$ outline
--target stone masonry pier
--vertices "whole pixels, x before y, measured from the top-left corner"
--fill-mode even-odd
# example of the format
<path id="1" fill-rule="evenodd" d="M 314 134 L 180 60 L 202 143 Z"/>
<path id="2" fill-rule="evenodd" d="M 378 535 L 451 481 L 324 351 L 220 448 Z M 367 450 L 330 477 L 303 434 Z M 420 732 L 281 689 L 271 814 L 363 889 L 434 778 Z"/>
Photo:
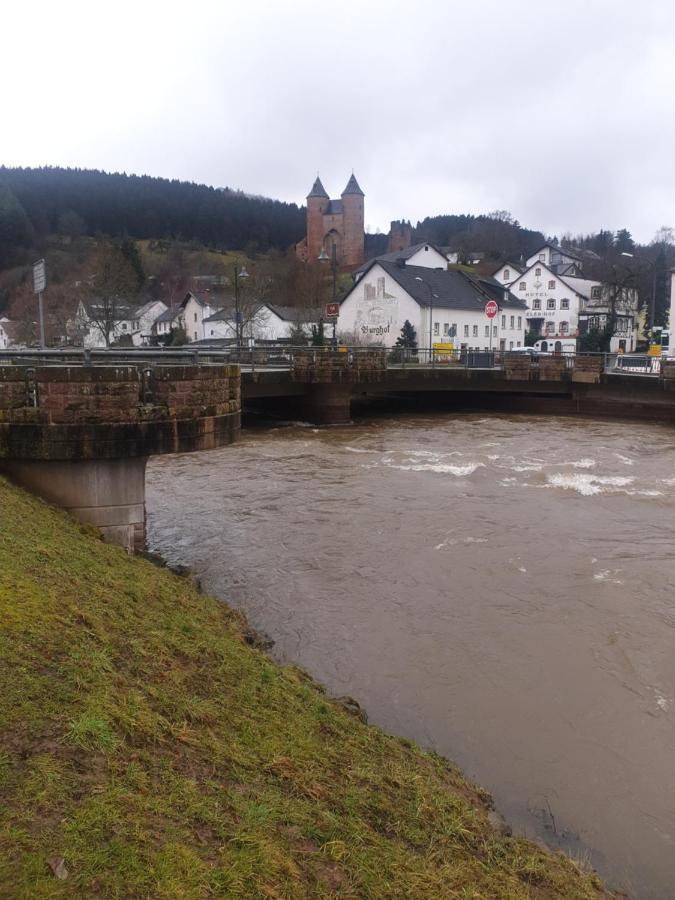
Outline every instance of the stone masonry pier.
<path id="1" fill-rule="evenodd" d="M 71 512 L 77 519 L 100 527 L 106 540 L 124 545 L 129 551 L 141 549 L 145 540 L 145 467 L 149 455 L 213 449 L 236 441 L 240 430 L 240 367 L 229 365 L 201 366 L 136 364 L 115 366 L 0 366 L 0 471 L 25 487 Z"/>

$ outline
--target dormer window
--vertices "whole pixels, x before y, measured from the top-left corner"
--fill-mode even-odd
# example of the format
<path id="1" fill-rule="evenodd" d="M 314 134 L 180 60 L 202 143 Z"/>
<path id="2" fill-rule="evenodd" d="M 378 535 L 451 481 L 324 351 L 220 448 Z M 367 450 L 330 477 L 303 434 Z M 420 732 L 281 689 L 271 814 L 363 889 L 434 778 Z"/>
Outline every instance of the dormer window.
<path id="1" fill-rule="evenodd" d="M 601 295 L 601 290 L 599 286 L 595 286 L 591 288 L 591 298 L 594 299 L 599 299 Z"/>
<path id="2" fill-rule="evenodd" d="M 545 262 L 546 258 L 546 257 L 545 253 L 541 253 L 540 252 L 539 257 L 540 262 Z"/>

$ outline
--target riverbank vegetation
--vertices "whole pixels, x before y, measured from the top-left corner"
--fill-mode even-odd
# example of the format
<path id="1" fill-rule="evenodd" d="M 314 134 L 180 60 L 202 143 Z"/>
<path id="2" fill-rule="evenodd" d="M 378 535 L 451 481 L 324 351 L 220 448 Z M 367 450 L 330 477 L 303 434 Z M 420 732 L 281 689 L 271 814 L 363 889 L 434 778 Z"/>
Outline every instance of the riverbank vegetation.
<path id="1" fill-rule="evenodd" d="M 254 898 L 592 898 L 609 896 L 593 875 L 584 874 L 569 859 L 493 830 L 488 819 L 489 799 L 448 762 L 367 725 L 294 667 L 282 667 L 255 648 L 242 618 L 224 604 L 198 592 L 188 580 L 102 543 L 97 534 L 0 479 L 0 842 L 0 896 L 18 898 L 127 897 L 178 898 L 231 897 Z"/>

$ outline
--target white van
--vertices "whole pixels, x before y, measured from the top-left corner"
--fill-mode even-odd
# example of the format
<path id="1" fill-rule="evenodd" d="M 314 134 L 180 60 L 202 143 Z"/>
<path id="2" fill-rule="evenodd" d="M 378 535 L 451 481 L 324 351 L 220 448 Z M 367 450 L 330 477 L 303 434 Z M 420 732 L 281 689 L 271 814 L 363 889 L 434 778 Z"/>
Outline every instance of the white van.
<path id="1" fill-rule="evenodd" d="M 577 343 L 575 339 L 560 339 L 555 337 L 547 339 L 545 338 L 535 342 L 534 347 L 539 353 L 557 353 L 572 354 L 576 353 Z"/>

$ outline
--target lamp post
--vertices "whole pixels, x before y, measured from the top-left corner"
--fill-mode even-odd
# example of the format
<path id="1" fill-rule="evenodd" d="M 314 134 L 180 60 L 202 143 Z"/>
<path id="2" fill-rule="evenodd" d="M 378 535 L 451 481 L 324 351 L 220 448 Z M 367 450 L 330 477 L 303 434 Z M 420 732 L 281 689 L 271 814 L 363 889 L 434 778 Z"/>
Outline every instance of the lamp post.
<path id="1" fill-rule="evenodd" d="M 237 259 L 234 264 L 233 269 L 233 273 L 235 300 L 235 323 L 236 341 L 237 349 L 241 351 L 243 326 L 242 321 L 242 316 L 240 308 L 240 280 L 250 277 L 244 265 L 239 270 L 239 260 Z"/>
<path id="2" fill-rule="evenodd" d="M 431 287 L 421 276 L 415 276 L 415 280 L 419 282 L 425 286 L 429 293 L 429 346 L 430 362 L 433 361 L 432 327 L 433 313 L 433 298 L 435 296 Z"/>
<path id="3" fill-rule="evenodd" d="M 337 265 L 336 246 L 333 242 L 331 256 L 329 257 L 323 246 L 317 259 L 320 263 L 324 263 L 329 260 L 332 274 L 332 299 L 335 303 L 337 294 Z M 337 351 L 336 321 L 333 317 L 333 324 L 332 347 L 333 351 Z"/>

